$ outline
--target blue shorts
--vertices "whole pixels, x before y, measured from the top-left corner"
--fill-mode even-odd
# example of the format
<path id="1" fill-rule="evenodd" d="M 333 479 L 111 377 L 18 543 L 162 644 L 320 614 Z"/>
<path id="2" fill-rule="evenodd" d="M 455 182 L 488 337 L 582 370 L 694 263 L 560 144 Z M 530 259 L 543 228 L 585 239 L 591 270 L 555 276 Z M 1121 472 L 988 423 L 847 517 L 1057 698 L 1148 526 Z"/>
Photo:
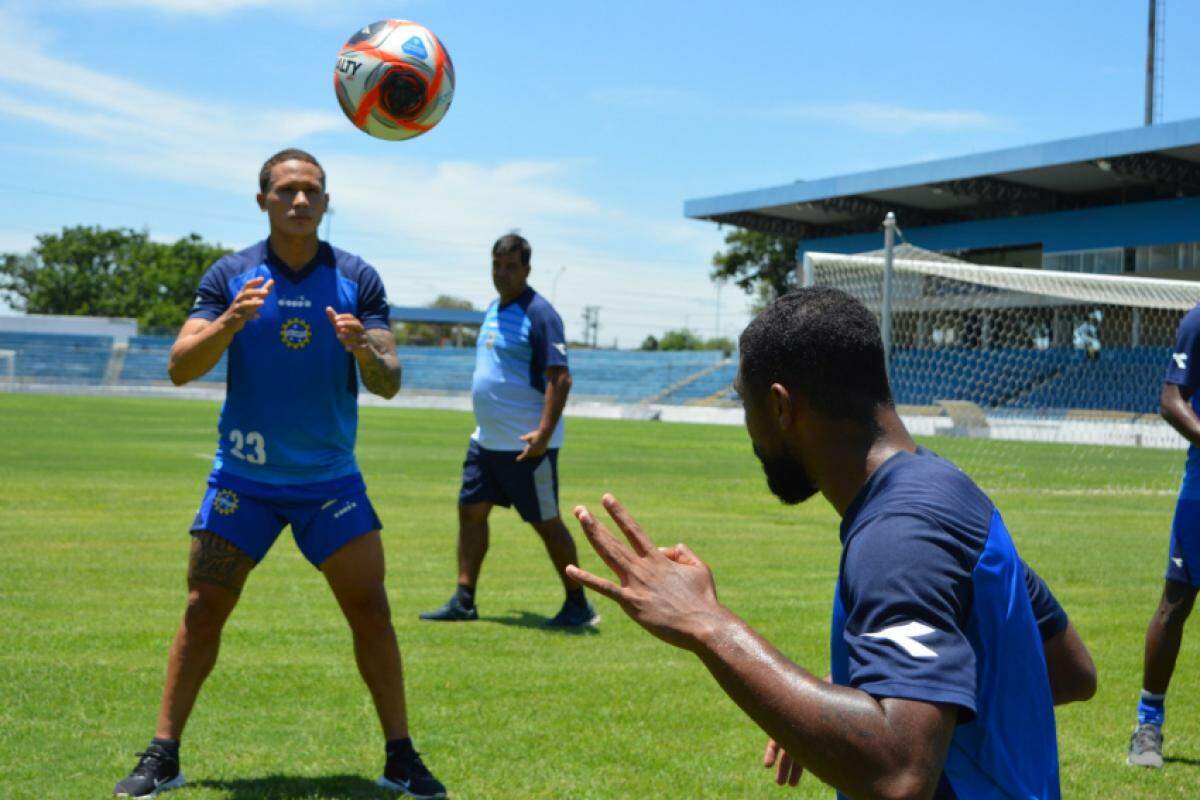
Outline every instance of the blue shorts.
<path id="1" fill-rule="evenodd" d="M 230 542 L 258 562 L 265 556 L 285 525 L 291 526 L 294 539 L 305 558 L 316 567 L 349 541 L 383 527 L 367 496 L 364 482 L 358 473 L 339 479 L 308 484 L 286 485 L 267 484 L 215 471 L 209 477 L 208 486 L 191 527 L 191 532 L 208 531 Z"/>
<path id="2" fill-rule="evenodd" d="M 1173 520 L 1167 569 L 1165 576 L 1166 580 L 1187 584 L 1194 587 L 1200 587 L 1200 480 L 1185 475 L 1181 488 Z"/>
<path id="3" fill-rule="evenodd" d="M 515 507 L 523 520 L 532 523 L 546 521 L 559 516 L 558 501 L 557 449 L 549 449 L 540 457 L 517 462 L 518 451 L 495 451 L 481 448 L 475 440 L 471 440 L 463 466 L 462 481 L 459 498 L 459 505 L 483 502 Z"/>

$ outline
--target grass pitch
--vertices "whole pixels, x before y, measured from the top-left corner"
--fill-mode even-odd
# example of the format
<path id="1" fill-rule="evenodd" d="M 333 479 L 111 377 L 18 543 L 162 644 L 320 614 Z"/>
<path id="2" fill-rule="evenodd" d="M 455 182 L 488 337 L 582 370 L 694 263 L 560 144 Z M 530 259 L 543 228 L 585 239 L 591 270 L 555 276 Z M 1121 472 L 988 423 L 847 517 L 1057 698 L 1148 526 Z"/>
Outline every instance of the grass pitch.
<path id="1" fill-rule="evenodd" d="M 591 636 L 546 632 L 536 627 L 562 600 L 558 583 L 536 536 L 511 512 L 498 508 L 478 598 L 483 620 L 466 626 L 419 623 L 416 613 L 442 603 L 454 587 L 455 495 L 471 422 L 468 414 L 369 408 L 362 411 L 358 455 L 384 529 L 394 616 L 405 659 L 413 732 L 426 760 L 456 798 L 669 798 L 830 797 L 830 790 L 808 776 L 798 790 L 777 789 L 759 763 L 765 737 L 724 696 L 695 658 L 651 639 L 605 600 L 594 598 L 605 620 Z M 208 402 L 0 395 L 0 798 L 103 798 L 128 770 L 153 731 L 167 649 L 182 610 L 188 525 L 199 501 L 215 438 L 216 405 Z M 1024 555 L 1051 584 L 1091 648 L 1101 675 L 1097 699 L 1059 710 L 1059 739 L 1065 798 L 1194 798 L 1200 795 L 1200 635 L 1192 625 L 1168 700 L 1167 768 L 1157 773 L 1122 765 L 1139 687 L 1143 629 L 1158 596 L 1181 453 L 943 439 L 924 442 L 972 472 L 997 500 Z M 186 800 L 375 798 L 382 751 L 374 713 L 354 667 L 349 634 L 319 573 L 304 562 L 286 532 L 249 581 L 186 735 L 182 760 L 190 787 L 167 796 Z M 614 491 L 661 544 L 685 541 L 713 566 L 722 600 L 809 670 L 825 672 L 831 595 L 838 565 L 837 516 L 820 498 L 798 508 L 784 508 L 770 496 L 742 429 L 727 427 L 571 419 L 560 465 L 564 509 Z M 604 568 L 580 539 L 584 566 L 603 574 Z"/>

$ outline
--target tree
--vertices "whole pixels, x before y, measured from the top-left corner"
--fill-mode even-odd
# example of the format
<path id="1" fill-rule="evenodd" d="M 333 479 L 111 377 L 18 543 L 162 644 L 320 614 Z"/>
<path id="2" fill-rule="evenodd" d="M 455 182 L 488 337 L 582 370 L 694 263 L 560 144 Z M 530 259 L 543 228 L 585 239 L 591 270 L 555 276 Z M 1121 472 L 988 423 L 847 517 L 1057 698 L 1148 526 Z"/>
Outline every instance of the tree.
<path id="1" fill-rule="evenodd" d="M 639 349 L 643 351 L 657 351 L 660 346 L 658 339 L 652 335 L 648 335 L 643 341 Z"/>
<path id="2" fill-rule="evenodd" d="M 773 299 L 796 287 L 796 255 L 800 240 L 780 237 L 760 232 L 736 229 L 725 236 L 726 248 L 714 254 L 711 279 L 715 281 L 732 281 L 746 293 L 755 295 L 754 306 L 763 307 Z"/>
<path id="3" fill-rule="evenodd" d="M 207 244 L 196 233 L 170 244 L 151 241 L 147 231 L 78 226 L 64 227 L 60 233 L 39 235 L 33 249 L 27 254 L 6 253 L 0 256 L 0 294 L 12 307 L 28 313 L 82 315 L 137 318 L 142 329 L 151 332 L 173 331 L 185 320 L 202 274 L 213 262 L 230 251 L 217 245 Z"/>
<path id="4" fill-rule="evenodd" d="M 659 341 L 659 349 L 666 351 L 681 351 L 702 349 L 703 342 L 697 334 L 686 328 L 667 331 Z"/>

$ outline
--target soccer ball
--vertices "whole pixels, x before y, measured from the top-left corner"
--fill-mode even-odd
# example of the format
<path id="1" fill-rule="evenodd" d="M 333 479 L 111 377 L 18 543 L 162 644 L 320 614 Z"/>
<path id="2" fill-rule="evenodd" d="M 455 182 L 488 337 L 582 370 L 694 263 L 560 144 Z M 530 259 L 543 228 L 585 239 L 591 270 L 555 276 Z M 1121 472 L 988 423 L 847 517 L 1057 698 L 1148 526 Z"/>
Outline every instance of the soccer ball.
<path id="1" fill-rule="evenodd" d="M 423 26 L 409 21 L 389 19 L 376 22 L 361 29 L 346 42 L 339 53 L 334 74 L 335 91 L 342 110 L 355 126 L 374 137 L 389 140 L 405 140 L 421 135 L 437 125 L 449 108 L 454 92 L 454 70 L 449 54 L 435 35 Z"/>

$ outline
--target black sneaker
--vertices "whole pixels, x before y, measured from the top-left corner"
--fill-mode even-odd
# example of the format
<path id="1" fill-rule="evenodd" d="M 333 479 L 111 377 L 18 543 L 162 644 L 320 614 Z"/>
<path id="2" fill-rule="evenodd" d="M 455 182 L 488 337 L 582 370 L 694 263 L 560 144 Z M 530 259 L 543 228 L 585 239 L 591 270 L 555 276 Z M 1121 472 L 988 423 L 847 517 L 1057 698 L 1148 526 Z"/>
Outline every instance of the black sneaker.
<path id="1" fill-rule="evenodd" d="M 117 797 L 142 799 L 155 797 L 162 792 L 181 787 L 185 784 L 185 778 L 181 772 L 178 757 L 159 744 L 152 742 L 146 750 L 138 754 L 140 760 L 130 774 L 115 786 L 113 794 Z"/>
<path id="2" fill-rule="evenodd" d="M 405 752 L 389 752 L 383 774 L 377 781 L 378 786 L 401 794 L 405 796 L 425 800 L 441 800 L 447 797 L 445 786 L 434 777 L 423 763 L 418 752 L 410 748 Z"/>
<path id="3" fill-rule="evenodd" d="M 442 606 L 436 610 L 420 613 L 419 618 L 423 620 L 434 621 L 473 621 L 478 619 L 478 611 L 476 606 L 469 607 L 464 606 L 456 594 Z"/>
<path id="4" fill-rule="evenodd" d="M 560 610 L 555 616 L 544 623 L 545 627 L 554 628 L 580 628 L 593 626 L 599 622 L 599 616 L 586 600 L 582 605 L 575 603 L 568 599 L 564 603 Z"/>

